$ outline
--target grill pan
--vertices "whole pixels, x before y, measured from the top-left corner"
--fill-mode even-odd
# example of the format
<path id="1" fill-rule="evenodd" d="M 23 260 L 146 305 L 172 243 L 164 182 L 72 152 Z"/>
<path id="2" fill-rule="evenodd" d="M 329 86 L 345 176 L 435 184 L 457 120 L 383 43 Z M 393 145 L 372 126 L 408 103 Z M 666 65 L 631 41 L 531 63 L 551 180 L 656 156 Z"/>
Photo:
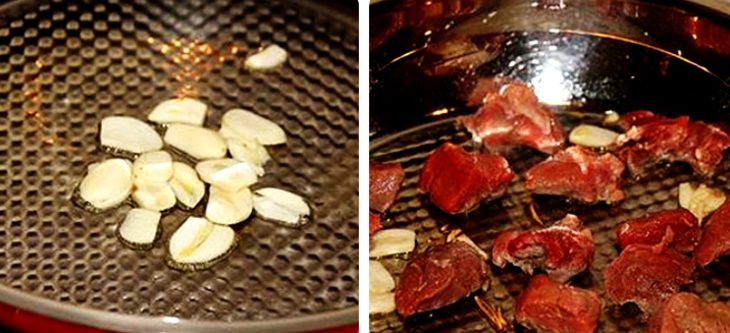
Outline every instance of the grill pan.
<path id="1" fill-rule="evenodd" d="M 118 331 L 236 331 L 276 332 L 313 330 L 357 321 L 358 279 L 357 171 L 358 96 L 357 3 L 330 1 L 70 1 L 13 1 L 0 6 L 0 301 L 55 318 Z M 210 106 L 206 126 L 217 128 L 223 111 L 236 107 L 253 110 L 283 126 L 289 139 L 285 147 L 269 148 L 273 159 L 257 186 L 276 186 L 303 194 L 314 210 L 310 223 L 301 228 L 288 228 L 255 218 L 234 228 L 242 239 L 232 255 L 209 270 L 185 274 L 165 266 L 165 242 L 160 240 L 151 251 L 134 251 L 123 246 L 115 236 L 115 228 L 132 206 L 125 206 L 99 214 L 89 213 L 71 203 L 71 192 L 89 164 L 109 157 L 98 145 L 98 126 L 102 117 L 119 114 L 144 118 L 154 105 L 176 95 L 194 95 Z M 290 58 L 283 67 L 271 72 L 247 72 L 242 65 L 246 55 L 272 42 L 288 50 Z M 164 241 L 190 213 L 202 217 L 203 206 L 189 213 L 178 210 L 162 219 Z"/>
<path id="2" fill-rule="evenodd" d="M 469 213 L 452 216 L 437 210 L 417 189 L 418 176 L 427 155 L 445 141 L 473 146 L 468 133 L 455 122 L 456 117 L 477 111 L 464 102 L 479 78 L 501 75 L 531 83 L 541 100 L 551 105 L 566 131 L 580 123 L 599 124 L 605 110 L 624 112 L 643 108 L 672 116 L 683 114 L 695 119 L 728 124 L 730 104 L 730 50 L 726 41 L 730 39 L 730 19 L 724 14 L 681 3 L 660 4 L 644 1 L 436 1 L 384 2 L 371 6 L 371 67 L 370 160 L 402 163 L 407 176 L 397 201 L 384 218 L 384 227 L 401 227 L 416 231 L 417 252 L 445 241 L 444 226 L 461 229 L 483 249 L 490 249 L 495 236 L 505 228 L 532 229 L 540 228 L 529 215 L 532 204 L 541 220 L 550 224 L 569 212 L 577 215 L 592 232 L 597 247 L 591 269 L 571 280 L 574 285 L 604 293 L 602 270 L 618 253 L 615 238 L 616 223 L 654 211 L 677 207 L 677 187 L 681 182 L 700 181 L 685 164 L 663 165 L 641 180 L 625 179 L 623 187 L 627 198 L 615 206 L 571 204 L 560 198 L 531 195 L 524 187 L 521 176 L 513 182 L 504 196 Z M 492 330 L 470 296 L 450 306 L 404 319 L 395 314 L 370 316 L 370 332 L 488 332 Z M 511 265 L 503 269 L 490 265 L 491 289 L 482 295 L 492 304 L 502 307 L 511 323 L 516 298 L 526 286 L 530 277 Z M 694 273 L 695 283 L 685 288 L 706 300 L 730 303 L 730 261 L 724 259 Z M 598 332 L 644 332 L 637 308 L 610 306 L 604 302 Z M 527 149 L 514 149 L 505 155 L 518 175 L 546 157 Z M 408 256 L 380 260 L 396 279 L 407 263 Z M 724 170 L 708 183 L 730 192 L 729 173 Z M 517 332 L 527 331 L 517 326 Z"/>

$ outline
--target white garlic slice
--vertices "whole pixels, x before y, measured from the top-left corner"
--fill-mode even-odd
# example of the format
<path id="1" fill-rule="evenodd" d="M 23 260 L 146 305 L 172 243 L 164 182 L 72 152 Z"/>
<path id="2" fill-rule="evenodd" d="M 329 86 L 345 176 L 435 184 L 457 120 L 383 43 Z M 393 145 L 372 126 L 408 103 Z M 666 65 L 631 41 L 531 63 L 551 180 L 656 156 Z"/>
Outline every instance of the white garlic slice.
<path id="1" fill-rule="evenodd" d="M 263 145 L 274 145 L 286 143 L 286 135 L 283 129 L 278 125 L 270 120 L 260 116 L 250 111 L 241 109 L 232 109 L 224 114 L 221 121 L 221 130 L 225 135 L 239 138 L 245 140 L 256 141 Z"/>
<path id="2" fill-rule="evenodd" d="M 707 187 L 704 183 L 697 186 L 687 183 L 681 183 L 678 188 L 679 206 L 688 210 L 697 218 L 700 225 L 701 225 L 704 218 L 709 215 L 721 206 L 725 202 L 726 198 L 725 194 L 720 190 Z"/>
<path id="3" fill-rule="evenodd" d="M 197 159 L 210 159 L 221 158 L 225 156 L 227 152 L 227 147 L 223 138 L 215 131 L 199 126 L 187 124 L 170 124 L 164 136 L 164 141 L 168 144 Z"/>
<path id="4" fill-rule="evenodd" d="M 146 181 L 157 182 L 165 182 L 171 179 L 173 172 L 173 161 L 171 155 L 165 151 L 154 151 L 141 154 L 133 163 L 134 178 Z"/>
<path id="5" fill-rule="evenodd" d="M 398 254 L 404 253 L 408 253 L 414 250 L 415 246 L 415 240 L 416 236 L 414 231 L 406 229 L 385 229 L 379 231 L 372 236 L 371 241 L 370 258 L 376 258 Z"/>
<path id="6" fill-rule="evenodd" d="M 149 248 L 156 239 L 159 231 L 159 223 L 162 215 L 159 212 L 141 208 L 134 208 L 129 211 L 117 230 L 119 236 L 126 245 L 136 249 L 140 249 Z"/>
<path id="7" fill-rule="evenodd" d="M 256 170 L 250 164 L 232 159 L 216 159 L 203 161 L 196 164 L 195 169 L 198 173 L 203 181 L 207 183 L 229 192 L 237 192 L 255 183 L 258 179 Z"/>
<path id="8" fill-rule="evenodd" d="M 158 182 L 143 181 L 138 179 L 135 182 L 135 187 L 132 193 L 132 198 L 136 204 L 143 208 L 156 211 L 164 211 L 173 207 L 177 201 L 175 193 L 170 185 L 166 181 Z"/>
<path id="9" fill-rule="evenodd" d="M 111 116 L 105 118 L 101 121 L 100 140 L 102 146 L 115 150 L 119 150 L 135 154 L 162 149 L 163 143 L 158 133 L 148 124 L 136 118 L 125 116 Z"/>
<path id="10" fill-rule="evenodd" d="M 266 47 L 260 51 L 248 57 L 245 62 L 245 67 L 251 70 L 269 70 L 277 67 L 283 64 L 286 60 L 288 55 L 286 50 L 277 45 L 273 44 Z"/>
<path id="11" fill-rule="evenodd" d="M 266 219 L 282 222 L 288 225 L 296 226 L 307 222 L 308 217 L 310 214 L 310 209 L 306 202 L 299 196 L 290 192 L 274 188 L 263 188 L 254 192 L 253 202 L 256 213 Z"/>
<path id="12" fill-rule="evenodd" d="M 253 207 L 253 201 L 251 192 L 248 188 L 244 188 L 237 192 L 229 192 L 221 189 L 215 186 L 211 186 L 208 201 L 206 206 L 205 215 L 207 219 L 215 223 L 227 225 L 235 224 L 243 221 L 251 215 Z"/>
<path id="13" fill-rule="evenodd" d="M 392 277 L 385 267 L 378 261 L 370 260 L 369 271 L 369 291 L 371 294 L 376 293 L 383 293 L 391 291 L 395 288 L 395 283 Z"/>
<path id="14" fill-rule="evenodd" d="M 198 100 L 190 98 L 176 98 L 164 101 L 157 105 L 148 116 L 148 120 L 157 123 L 183 123 L 201 126 L 204 124 L 207 108 L 207 106 L 202 102 Z"/>
<path id="15" fill-rule="evenodd" d="M 82 200 L 99 210 L 107 209 L 118 205 L 127 199 L 132 189 L 133 182 L 132 167 L 131 163 L 124 159 L 110 159 L 89 166 L 87 174 L 82 180 L 79 186 L 79 194 Z"/>
<path id="16" fill-rule="evenodd" d="M 172 261 L 175 263 L 174 267 L 186 270 L 190 270 L 203 269 L 211 266 L 222 259 L 233 250 L 236 243 L 236 238 L 234 230 L 229 226 L 213 224 L 212 228 L 205 240 L 189 254 L 185 256 L 171 256 Z"/>
<path id="17" fill-rule="evenodd" d="M 395 302 L 395 296 L 393 292 L 388 292 L 386 293 L 382 293 L 370 294 L 369 304 L 369 314 L 389 313 L 395 311 L 396 307 Z"/>
<path id="18" fill-rule="evenodd" d="M 169 253 L 172 258 L 176 260 L 189 256 L 206 240 L 213 229 L 216 225 L 204 218 L 196 217 L 188 217 L 172 235 L 169 242 Z"/>
<path id="19" fill-rule="evenodd" d="M 255 141 L 244 140 L 236 138 L 231 138 L 226 140 L 227 145 L 230 153 L 234 159 L 248 163 L 254 167 L 258 175 L 262 176 L 264 173 L 263 165 L 270 160 L 270 156 L 264 146 Z"/>
<path id="20" fill-rule="evenodd" d="M 613 131 L 596 126 L 583 124 L 574 128 L 569 135 L 569 141 L 574 144 L 594 148 L 606 147 L 615 142 L 619 135 L 619 134 Z"/>
<path id="21" fill-rule="evenodd" d="M 205 184 L 199 179 L 195 170 L 186 164 L 179 162 L 173 162 L 173 178 L 168 182 L 177 199 L 185 208 L 192 209 L 198 204 L 205 194 Z"/>

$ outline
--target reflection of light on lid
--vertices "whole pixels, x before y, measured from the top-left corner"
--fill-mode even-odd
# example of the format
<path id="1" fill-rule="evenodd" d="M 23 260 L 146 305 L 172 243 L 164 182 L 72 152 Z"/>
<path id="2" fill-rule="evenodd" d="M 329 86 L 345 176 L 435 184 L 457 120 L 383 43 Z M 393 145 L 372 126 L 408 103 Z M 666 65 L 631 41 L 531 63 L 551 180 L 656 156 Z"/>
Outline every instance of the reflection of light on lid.
<path id="1" fill-rule="evenodd" d="M 568 103 L 572 96 L 568 84 L 564 79 L 563 72 L 558 61 L 546 61 L 545 65 L 540 73 L 531 80 L 531 83 L 534 88 L 536 94 L 541 102 L 553 105 L 562 105 Z"/>
<path id="2" fill-rule="evenodd" d="M 432 116 L 439 116 L 445 114 L 446 114 L 450 111 L 446 108 L 441 108 L 443 109 L 440 109 L 433 111 L 428 115 Z"/>
<path id="3" fill-rule="evenodd" d="M 167 316 L 163 316 L 165 317 L 162 317 L 162 321 L 169 324 L 176 324 L 180 322 L 180 319 L 176 317 Z"/>

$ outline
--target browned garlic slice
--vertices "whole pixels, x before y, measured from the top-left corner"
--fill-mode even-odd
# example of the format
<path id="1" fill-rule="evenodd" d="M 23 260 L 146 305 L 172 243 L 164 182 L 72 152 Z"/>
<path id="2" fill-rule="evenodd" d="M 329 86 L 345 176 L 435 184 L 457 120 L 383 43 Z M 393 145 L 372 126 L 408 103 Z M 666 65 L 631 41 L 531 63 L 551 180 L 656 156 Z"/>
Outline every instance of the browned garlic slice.
<path id="1" fill-rule="evenodd" d="M 173 178 L 168 182 L 177 199 L 185 208 L 192 209 L 198 204 L 205 194 L 205 184 L 199 179 L 195 170 L 186 164 L 179 162 L 173 162 Z"/>
<path id="2" fill-rule="evenodd" d="M 720 190 L 707 187 L 704 183 L 698 186 L 687 183 L 681 183 L 678 190 L 679 204 L 682 208 L 689 210 L 697 218 L 700 225 L 702 224 L 702 220 L 721 206 L 724 202 L 726 198 L 725 194 Z"/>
<path id="3" fill-rule="evenodd" d="M 112 116 L 104 118 L 101 122 L 100 139 L 102 146 L 114 150 L 119 150 L 135 154 L 139 154 L 145 152 L 159 150 L 163 147 L 163 143 L 158 133 L 148 124 L 136 118 L 125 116 Z"/>
<path id="4" fill-rule="evenodd" d="M 164 141 L 168 144 L 197 159 L 212 159 L 221 158 L 225 156 L 227 152 L 227 147 L 223 138 L 215 131 L 199 126 L 187 124 L 181 124 L 175 123 L 170 124 L 164 136 Z"/>
<path id="5" fill-rule="evenodd" d="M 207 183 L 229 192 L 237 192 L 255 183 L 258 179 L 256 169 L 249 164 L 245 162 L 238 161 L 234 159 L 215 159 L 200 162 L 196 164 L 195 169 L 198 173 L 203 181 Z"/>
<path id="6" fill-rule="evenodd" d="M 154 182 L 137 179 L 134 183 L 135 187 L 132 193 L 132 198 L 136 204 L 143 208 L 156 211 L 164 211 L 174 207 L 176 200 L 176 196 L 171 186 L 166 181 L 158 182 Z"/>
<path id="7" fill-rule="evenodd" d="M 173 161 L 171 155 L 165 151 L 153 151 L 141 154 L 133 163 L 133 170 L 135 179 L 153 182 L 166 182 L 173 176 Z"/>
<path id="8" fill-rule="evenodd" d="M 264 173 L 263 165 L 270 160 L 270 157 L 264 146 L 255 141 L 244 140 L 236 138 L 231 138 L 226 140 L 229 151 L 231 155 L 234 159 L 248 163 L 254 167 L 258 175 L 262 176 Z"/>
<path id="9" fill-rule="evenodd" d="M 159 226 L 161 215 L 159 212 L 141 208 L 134 208 L 129 211 L 123 221 L 118 227 L 117 232 L 119 236 L 126 245 L 136 249 L 149 249 L 158 236 Z"/>
<path id="10" fill-rule="evenodd" d="M 245 67 L 250 70 L 269 70 L 277 67 L 283 64 L 286 60 L 288 56 L 286 50 L 277 45 L 273 44 L 264 48 L 256 53 L 249 56 L 245 61 Z"/>
<path id="11" fill-rule="evenodd" d="M 251 191 L 247 188 L 243 188 L 237 192 L 229 192 L 221 189 L 215 186 L 211 186 L 208 201 L 205 212 L 206 219 L 216 223 L 227 225 L 235 224 L 243 221 L 250 216 L 253 206 L 252 196 Z"/>
<path id="12" fill-rule="evenodd" d="M 395 287 L 395 283 L 392 277 L 385 267 L 378 261 L 370 260 L 369 271 L 369 290 L 370 294 L 377 293 L 381 293 L 388 292 L 392 291 Z"/>
<path id="13" fill-rule="evenodd" d="M 270 120 L 260 116 L 250 111 L 241 109 L 232 109 L 224 114 L 221 121 L 221 134 L 229 138 L 233 137 L 250 141 L 256 141 L 263 145 L 274 145 L 286 143 L 286 134 L 280 126 Z"/>
<path id="14" fill-rule="evenodd" d="M 148 116 L 148 120 L 157 123 L 183 123 L 201 126 L 204 124 L 207 108 L 207 106 L 202 102 L 198 100 L 190 98 L 176 98 L 164 101 L 157 105 Z"/>
<path id="15" fill-rule="evenodd" d="M 414 231 L 406 229 L 385 229 L 379 231 L 373 235 L 371 241 L 370 258 L 376 258 L 410 252 L 414 250 L 415 246 L 415 240 L 416 236 Z"/>
<path id="16" fill-rule="evenodd" d="M 569 141 L 574 144 L 594 148 L 606 147 L 615 142 L 619 135 L 618 133 L 607 129 L 591 125 L 583 124 L 574 128 L 569 135 Z"/>
<path id="17" fill-rule="evenodd" d="M 101 210 L 110 208 L 118 205 L 125 201 L 131 192 L 133 183 L 132 166 L 130 162 L 124 159 L 110 159 L 89 166 L 86 176 L 82 180 L 78 189 L 81 199 L 95 208 Z"/>
<path id="18" fill-rule="evenodd" d="M 189 256 L 207 239 L 215 224 L 204 218 L 198 217 L 188 217 L 172 235 L 169 242 L 169 253 L 173 259 L 177 258 L 181 258 Z"/>
<path id="19" fill-rule="evenodd" d="M 229 254 L 234 247 L 236 240 L 235 232 L 228 226 L 215 224 L 203 218 L 190 217 L 175 231 L 170 239 L 168 251 L 171 266 L 179 269 L 188 270 L 202 269 L 208 267 L 217 262 Z"/>
<path id="20" fill-rule="evenodd" d="M 266 219 L 282 222 L 288 225 L 297 226 L 306 223 L 310 214 L 310 208 L 302 197 L 284 190 L 273 188 L 263 188 L 254 192 L 253 202 L 256 213 Z"/>

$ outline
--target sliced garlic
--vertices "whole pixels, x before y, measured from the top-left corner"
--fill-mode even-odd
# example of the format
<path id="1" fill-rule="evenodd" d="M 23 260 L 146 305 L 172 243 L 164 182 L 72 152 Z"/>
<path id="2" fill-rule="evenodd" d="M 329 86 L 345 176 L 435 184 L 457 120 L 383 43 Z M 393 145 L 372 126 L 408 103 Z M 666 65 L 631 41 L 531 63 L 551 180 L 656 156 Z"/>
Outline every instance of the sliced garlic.
<path id="1" fill-rule="evenodd" d="M 213 229 L 214 225 L 213 223 L 204 218 L 196 217 L 188 217 L 172 235 L 169 242 L 169 252 L 172 258 L 180 258 L 189 256 L 204 242 Z"/>
<path id="2" fill-rule="evenodd" d="M 264 173 L 263 165 L 270 160 L 270 156 L 264 146 L 255 141 L 251 141 L 235 138 L 231 138 L 226 140 L 227 145 L 230 153 L 234 159 L 248 163 L 254 167 L 258 175 L 262 176 Z"/>
<path id="3" fill-rule="evenodd" d="M 406 229 L 383 229 L 374 234 L 371 240 L 370 258 L 376 258 L 398 254 L 404 253 L 408 253 L 414 250 L 415 246 L 415 240 L 416 236 L 414 231 Z"/>
<path id="4" fill-rule="evenodd" d="M 263 145 L 274 145 L 286 143 L 286 135 L 283 129 L 278 125 L 270 120 L 260 116 L 250 111 L 241 109 L 232 109 L 224 114 L 221 121 L 221 132 L 230 137 L 236 137 L 243 140 L 256 141 Z"/>
<path id="5" fill-rule="evenodd" d="M 369 271 L 369 291 L 371 294 L 376 293 L 383 293 L 392 291 L 395 287 L 395 282 L 390 274 L 380 262 L 372 260 L 370 260 Z"/>
<path id="6" fill-rule="evenodd" d="M 192 209 L 198 204 L 205 194 L 205 184 L 199 179 L 195 170 L 186 164 L 179 162 L 173 162 L 173 178 L 168 182 L 177 199 L 185 208 Z"/>
<path id="7" fill-rule="evenodd" d="M 250 216 L 253 206 L 253 201 L 251 192 L 248 188 L 244 188 L 237 192 L 229 192 L 221 189 L 213 185 L 210 189 L 210 193 L 205 212 L 206 219 L 216 223 L 228 225 L 235 224 L 243 221 Z"/>
<path id="8" fill-rule="evenodd" d="M 203 125 L 206 115 L 207 107 L 204 103 L 198 100 L 189 98 L 176 98 L 164 101 L 157 105 L 148 116 L 148 120 L 157 123 L 183 123 L 201 126 Z"/>
<path id="9" fill-rule="evenodd" d="M 105 161 L 89 166 L 87 174 L 82 180 L 79 186 L 79 194 L 82 200 L 99 210 L 107 209 L 118 205 L 127 199 L 132 189 L 133 181 L 132 170 L 132 166 L 130 162 L 124 159 L 110 159 Z"/>
<path id="10" fill-rule="evenodd" d="M 112 116 L 104 118 L 101 122 L 100 139 L 102 147 L 104 147 L 136 154 L 162 149 L 163 143 L 158 133 L 148 124 L 142 121 L 132 117 L 122 116 Z"/>
<path id="11" fill-rule="evenodd" d="M 135 188 L 132 194 L 132 198 L 136 204 L 143 208 L 156 211 L 164 211 L 174 207 L 176 200 L 176 196 L 171 186 L 166 181 L 158 182 L 135 180 Z"/>
<path id="12" fill-rule="evenodd" d="M 389 313 L 395 311 L 396 307 L 395 302 L 395 296 L 393 292 L 389 292 L 383 293 L 370 294 L 369 314 Z"/>
<path id="13" fill-rule="evenodd" d="M 129 211 L 122 223 L 118 227 L 117 232 L 123 243 L 126 245 L 136 249 L 149 249 L 156 239 L 159 233 L 159 223 L 162 215 L 159 212 L 141 208 L 134 208 Z"/>
<path id="14" fill-rule="evenodd" d="M 211 266 L 221 260 L 234 249 L 236 240 L 235 232 L 228 226 L 215 224 L 201 218 L 190 217 L 172 236 L 169 243 L 169 250 L 168 264 L 175 268 L 183 270 L 194 270 L 203 269 Z M 196 223 L 190 227 L 185 227 L 190 219 L 195 219 Z"/>
<path id="15" fill-rule="evenodd" d="M 679 204 L 682 208 L 689 210 L 698 220 L 701 225 L 703 219 L 717 209 L 724 203 L 726 196 L 721 190 L 710 188 L 703 184 L 696 186 L 689 183 L 681 183 L 678 190 Z"/>
<path id="16" fill-rule="evenodd" d="M 609 146 L 611 144 L 616 140 L 619 134 L 610 130 L 596 126 L 583 124 L 576 127 L 569 133 L 569 141 L 574 144 L 583 146 L 596 148 Z"/>
<path id="17" fill-rule="evenodd" d="M 273 44 L 266 47 L 260 51 L 248 57 L 245 62 L 245 67 L 251 70 L 269 70 L 277 67 L 283 64 L 287 58 L 287 51 L 277 45 Z"/>
<path id="18" fill-rule="evenodd" d="M 216 159 L 203 161 L 196 164 L 195 169 L 198 173 L 203 181 L 214 186 L 218 187 L 223 190 L 231 192 L 237 192 L 255 183 L 258 179 L 256 169 L 246 162 L 242 162 L 232 159 Z"/>
<path id="19" fill-rule="evenodd" d="M 165 151 L 153 151 L 141 154 L 133 163 L 133 170 L 135 178 L 153 182 L 165 182 L 171 179 L 173 172 L 173 161 L 171 155 Z"/>
<path id="20" fill-rule="evenodd" d="M 284 222 L 285 224 L 294 226 L 306 223 L 307 219 L 310 214 L 310 209 L 306 202 L 299 196 L 290 192 L 274 188 L 263 188 L 254 192 L 253 202 L 256 213 L 266 219 Z"/>
<path id="21" fill-rule="evenodd" d="M 170 124 L 164 136 L 164 141 L 170 145 L 197 159 L 212 159 L 221 158 L 225 156 L 227 152 L 227 147 L 225 141 L 217 132 L 203 127 L 187 124 L 179 124 Z"/>

